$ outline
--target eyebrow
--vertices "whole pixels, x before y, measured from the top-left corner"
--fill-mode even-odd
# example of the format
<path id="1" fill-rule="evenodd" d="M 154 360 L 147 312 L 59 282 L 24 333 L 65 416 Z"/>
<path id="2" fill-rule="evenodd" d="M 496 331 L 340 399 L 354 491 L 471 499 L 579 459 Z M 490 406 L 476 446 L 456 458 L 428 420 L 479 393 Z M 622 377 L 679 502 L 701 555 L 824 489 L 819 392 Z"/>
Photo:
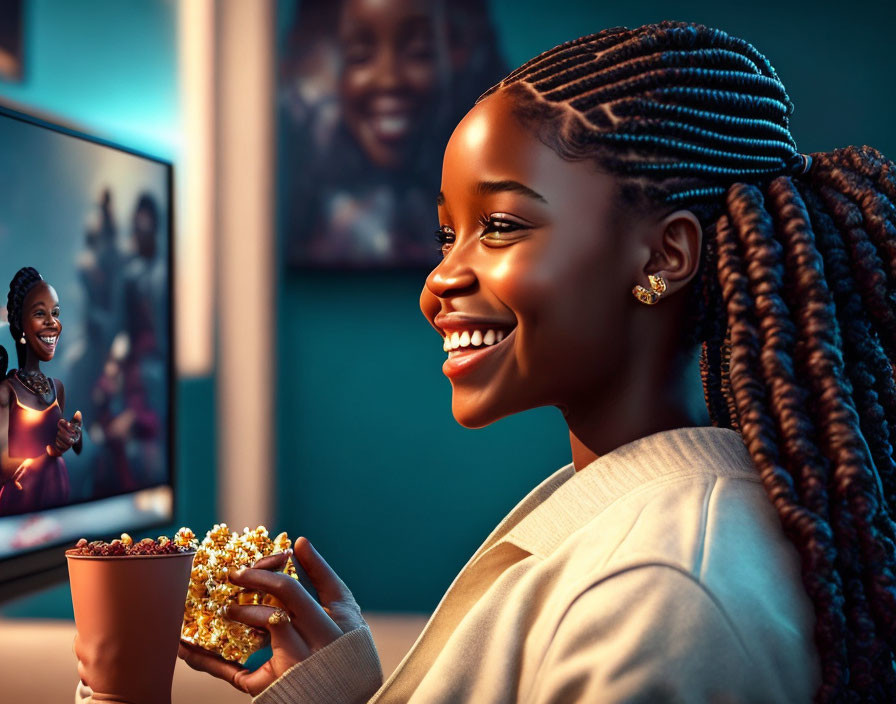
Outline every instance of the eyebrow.
<path id="1" fill-rule="evenodd" d="M 54 308 L 58 307 L 58 303 L 53 304 L 49 306 L 42 300 L 34 302 L 30 308 L 32 311 L 40 307 L 46 308 L 49 307 Z"/>
<path id="2" fill-rule="evenodd" d="M 514 192 L 542 202 L 547 203 L 546 199 L 543 196 L 519 182 L 512 180 L 503 180 L 499 181 L 490 181 L 480 182 L 476 188 L 477 195 L 485 195 L 503 192 Z"/>
<path id="3" fill-rule="evenodd" d="M 476 193 L 480 195 L 486 195 L 504 192 L 514 192 L 547 204 L 547 200 L 540 194 L 521 183 L 513 180 L 502 180 L 500 181 L 487 181 L 479 182 L 476 187 Z M 440 192 L 437 197 L 437 205 L 442 207 L 445 203 L 445 198 L 443 192 Z"/>

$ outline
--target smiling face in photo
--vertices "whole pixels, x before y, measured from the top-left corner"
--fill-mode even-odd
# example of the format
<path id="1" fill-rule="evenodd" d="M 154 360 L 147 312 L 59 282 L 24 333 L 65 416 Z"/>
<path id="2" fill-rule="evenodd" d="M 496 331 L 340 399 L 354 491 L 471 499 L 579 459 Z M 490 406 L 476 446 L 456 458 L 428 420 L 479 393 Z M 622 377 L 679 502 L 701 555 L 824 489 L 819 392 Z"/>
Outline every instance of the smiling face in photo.
<path id="1" fill-rule="evenodd" d="M 339 36 L 342 65 L 340 84 L 341 103 L 346 126 L 371 162 L 383 168 L 399 168 L 405 163 L 413 146 L 432 119 L 438 92 L 444 42 L 438 24 L 433 3 L 422 0 L 347 0 L 342 12 Z"/>
<path id="2" fill-rule="evenodd" d="M 43 362 L 49 361 L 54 357 L 55 351 L 62 329 L 60 318 L 59 300 L 55 289 L 47 283 L 41 281 L 34 285 L 25 297 L 22 310 L 22 326 L 26 339 L 26 343 L 38 359 Z"/>
<path id="3" fill-rule="evenodd" d="M 446 148 L 438 207 L 443 259 L 427 278 L 420 301 L 422 311 L 441 336 L 448 356 L 442 370 L 452 383 L 454 417 L 465 427 L 480 427 L 512 413 L 550 404 L 566 410 L 585 403 L 624 364 L 622 346 L 618 342 L 632 279 L 639 269 L 634 249 L 618 246 L 626 227 L 621 209 L 616 204 L 616 179 L 597 170 L 591 162 L 567 162 L 524 127 L 515 115 L 513 100 L 501 90 L 477 104 L 457 127 Z"/>

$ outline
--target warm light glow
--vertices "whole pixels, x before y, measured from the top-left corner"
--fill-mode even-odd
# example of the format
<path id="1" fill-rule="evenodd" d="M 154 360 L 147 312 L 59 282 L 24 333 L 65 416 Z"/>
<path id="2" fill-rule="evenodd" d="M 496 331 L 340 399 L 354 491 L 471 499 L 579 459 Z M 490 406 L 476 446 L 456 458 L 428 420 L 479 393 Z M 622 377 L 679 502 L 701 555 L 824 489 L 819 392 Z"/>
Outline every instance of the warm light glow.
<path id="1" fill-rule="evenodd" d="M 217 293 L 219 337 L 218 359 L 219 473 L 219 518 L 231 525 L 256 525 L 270 522 L 274 433 L 272 379 L 274 352 L 270 344 L 276 279 L 273 264 L 274 235 L 274 160 L 275 2 L 271 0 L 221 0 L 216 3 L 217 87 L 217 191 Z"/>
<path id="2" fill-rule="evenodd" d="M 17 404 L 21 410 L 18 416 L 25 425 L 35 425 L 40 423 L 44 416 L 45 412 L 57 405 L 55 401 L 52 405 L 45 409 L 39 410 L 24 405 L 17 401 Z"/>
<path id="3" fill-rule="evenodd" d="M 178 372 L 182 375 L 207 375 L 211 373 L 214 356 L 214 205 L 214 176 L 215 170 L 214 145 L 215 13 L 214 0 L 191 0 L 178 3 L 179 17 L 180 89 L 182 113 L 182 139 L 178 164 L 175 173 L 176 260 L 175 317 L 177 340 L 176 356 Z"/>

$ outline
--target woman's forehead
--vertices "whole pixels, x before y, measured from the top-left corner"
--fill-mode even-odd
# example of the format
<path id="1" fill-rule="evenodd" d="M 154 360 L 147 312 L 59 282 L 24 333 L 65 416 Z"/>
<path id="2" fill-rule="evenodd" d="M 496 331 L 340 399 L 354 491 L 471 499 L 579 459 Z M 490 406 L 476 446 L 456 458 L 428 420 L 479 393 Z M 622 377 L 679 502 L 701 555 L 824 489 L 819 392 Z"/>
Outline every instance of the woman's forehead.
<path id="1" fill-rule="evenodd" d="M 442 190 L 448 200 L 452 191 L 458 195 L 477 189 L 480 183 L 515 181 L 540 194 L 547 203 L 566 201 L 577 193 L 583 190 L 593 196 L 595 189 L 604 189 L 615 181 L 612 177 L 598 171 L 591 162 L 566 160 L 545 144 L 517 118 L 515 99 L 504 91 L 499 90 L 476 104 L 463 119 L 453 133 L 446 148 L 442 177 Z"/>
<path id="2" fill-rule="evenodd" d="M 40 281 L 34 285 L 25 297 L 24 305 L 31 307 L 42 304 L 45 305 L 56 305 L 59 301 L 57 293 L 53 287 L 44 281 Z"/>

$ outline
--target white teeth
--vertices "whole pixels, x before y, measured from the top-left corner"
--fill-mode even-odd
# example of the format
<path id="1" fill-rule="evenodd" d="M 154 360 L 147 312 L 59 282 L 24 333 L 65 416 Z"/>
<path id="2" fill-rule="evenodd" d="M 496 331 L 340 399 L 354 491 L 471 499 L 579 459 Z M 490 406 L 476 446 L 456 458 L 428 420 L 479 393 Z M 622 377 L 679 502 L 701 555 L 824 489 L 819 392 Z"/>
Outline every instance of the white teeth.
<path id="1" fill-rule="evenodd" d="M 484 346 L 490 346 L 502 341 L 506 335 L 502 330 L 497 331 L 490 329 L 484 333 L 480 330 L 453 332 L 443 338 L 443 350 L 447 352 L 461 348 L 480 348 Z"/>
<path id="2" fill-rule="evenodd" d="M 49 345 L 55 345 L 56 339 L 56 337 L 47 337 L 39 336 L 39 339 L 43 342 Z"/>

